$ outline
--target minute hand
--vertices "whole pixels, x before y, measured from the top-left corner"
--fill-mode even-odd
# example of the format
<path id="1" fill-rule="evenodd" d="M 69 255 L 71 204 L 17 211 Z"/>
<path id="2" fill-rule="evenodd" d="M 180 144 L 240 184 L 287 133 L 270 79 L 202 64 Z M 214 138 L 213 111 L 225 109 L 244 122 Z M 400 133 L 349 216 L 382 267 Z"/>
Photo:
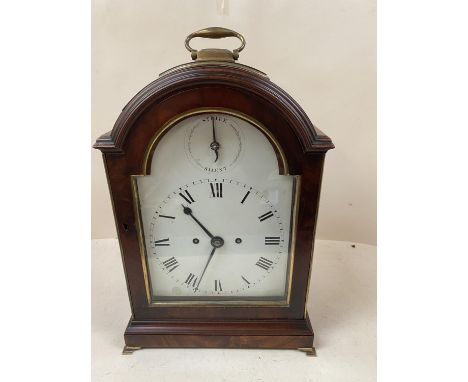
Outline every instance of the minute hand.
<path id="1" fill-rule="evenodd" d="M 212 240 L 214 237 L 202 223 L 192 214 L 192 210 L 189 208 L 182 205 L 183 209 L 183 211 L 185 214 L 190 216 L 203 230 Z"/>
<path id="2" fill-rule="evenodd" d="M 198 288 L 202 280 L 208 266 L 212 259 L 216 249 L 218 248 L 214 247 L 213 248 L 206 263 L 199 280 L 197 285 L 195 289 L 198 290 Z"/>

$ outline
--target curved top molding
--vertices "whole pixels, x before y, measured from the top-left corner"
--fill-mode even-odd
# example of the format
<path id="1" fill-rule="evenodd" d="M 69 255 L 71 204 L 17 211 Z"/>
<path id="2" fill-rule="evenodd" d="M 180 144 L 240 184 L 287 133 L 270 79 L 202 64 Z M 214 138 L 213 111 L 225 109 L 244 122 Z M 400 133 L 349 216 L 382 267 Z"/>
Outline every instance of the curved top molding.
<path id="1" fill-rule="evenodd" d="M 163 73 L 159 78 L 148 85 L 135 95 L 123 109 L 112 130 L 99 137 L 93 147 L 107 153 L 122 153 L 126 137 L 132 126 L 139 116 L 151 106 L 187 89 L 201 86 L 220 85 L 240 89 L 258 96 L 275 106 L 284 116 L 294 132 L 300 143 L 304 153 L 323 152 L 334 148 L 331 139 L 314 126 L 298 103 L 282 89 L 270 81 L 263 73 L 244 65 L 213 62 L 199 63 L 195 62 L 179 66 Z"/>

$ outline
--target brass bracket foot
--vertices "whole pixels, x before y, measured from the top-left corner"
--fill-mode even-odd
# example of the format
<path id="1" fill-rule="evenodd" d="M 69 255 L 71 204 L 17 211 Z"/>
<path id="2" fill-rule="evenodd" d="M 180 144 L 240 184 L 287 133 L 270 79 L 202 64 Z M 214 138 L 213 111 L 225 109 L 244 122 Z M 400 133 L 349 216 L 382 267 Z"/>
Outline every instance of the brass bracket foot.
<path id="1" fill-rule="evenodd" d="M 298 348 L 297 350 L 301 351 L 306 353 L 307 356 L 315 357 L 317 356 L 316 351 L 314 347 L 309 347 L 311 348 Z"/>
<path id="2" fill-rule="evenodd" d="M 122 352 L 122 355 L 129 355 L 133 354 L 134 351 L 142 349 L 141 347 L 129 346 L 125 345 Z"/>

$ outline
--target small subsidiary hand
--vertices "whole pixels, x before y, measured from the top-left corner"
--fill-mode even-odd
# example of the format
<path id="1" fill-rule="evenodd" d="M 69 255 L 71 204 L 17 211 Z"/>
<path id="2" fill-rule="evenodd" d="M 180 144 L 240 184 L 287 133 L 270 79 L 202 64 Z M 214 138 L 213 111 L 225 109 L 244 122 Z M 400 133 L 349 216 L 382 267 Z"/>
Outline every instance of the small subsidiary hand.
<path id="1" fill-rule="evenodd" d="M 213 118 L 212 121 L 212 127 L 213 141 L 210 145 L 210 147 L 215 153 L 216 157 L 214 161 L 215 163 L 218 159 L 218 151 L 220 147 L 220 145 L 216 140 L 215 127 L 215 123 Z"/>

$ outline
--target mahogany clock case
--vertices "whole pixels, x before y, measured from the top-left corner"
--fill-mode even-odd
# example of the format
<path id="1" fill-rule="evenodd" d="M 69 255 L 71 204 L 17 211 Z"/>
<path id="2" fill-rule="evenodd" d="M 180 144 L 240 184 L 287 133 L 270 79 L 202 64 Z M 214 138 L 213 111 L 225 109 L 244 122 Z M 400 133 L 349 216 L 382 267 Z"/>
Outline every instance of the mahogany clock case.
<path id="1" fill-rule="evenodd" d="M 240 64 L 221 62 L 195 62 L 177 67 L 165 73 L 138 93 L 124 108 L 112 131 L 98 138 L 94 147 L 102 151 L 113 207 L 132 312 L 132 316 L 125 333 L 126 345 L 133 348 L 146 347 L 242 347 L 265 348 L 312 348 L 314 334 L 305 308 L 306 304 L 325 152 L 334 147 L 330 139 L 315 128 L 299 105 L 285 92 L 273 83 L 261 72 Z M 145 276 L 138 233 L 131 176 L 145 174 L 145 154 L 153 138 L 163 127 L 180 115 L 200 108 L 225 109 L 248 116 L 265 127 L 282 148 L 290 175 L 300 175 L 301 179 L 299 193 L 295 243 L 289 302 L 287 306 L 244 306 L 185 304 L 151 304 L 146 293 Z"/>

